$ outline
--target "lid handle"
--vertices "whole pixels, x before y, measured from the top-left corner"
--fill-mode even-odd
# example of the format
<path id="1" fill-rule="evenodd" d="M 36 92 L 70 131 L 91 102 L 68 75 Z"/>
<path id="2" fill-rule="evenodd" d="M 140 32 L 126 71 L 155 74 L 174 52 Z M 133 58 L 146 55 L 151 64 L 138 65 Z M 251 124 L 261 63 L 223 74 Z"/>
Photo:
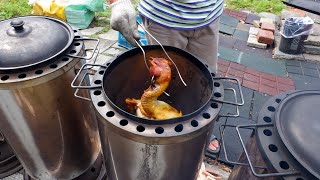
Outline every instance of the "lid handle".
<path id="1" fill-rule="evenodd" d="M 16 20 L 12 20 L 10 24 L 11 26 L 15 28 L 15 30 L 22 30 L 23 29 L 24 21 L 23 21 L 19 19 L 14 19 Z"/>

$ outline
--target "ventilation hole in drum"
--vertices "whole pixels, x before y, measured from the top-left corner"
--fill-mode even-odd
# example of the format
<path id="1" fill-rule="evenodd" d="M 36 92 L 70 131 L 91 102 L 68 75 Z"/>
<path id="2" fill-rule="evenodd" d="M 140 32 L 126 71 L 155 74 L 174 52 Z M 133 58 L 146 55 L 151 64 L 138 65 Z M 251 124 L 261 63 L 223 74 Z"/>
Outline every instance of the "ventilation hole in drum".
<path id="1" fill-rule="evenodd" d="M 101 91 L 100 90 L 96 90 L 95 92 L 94 90 L 94 95 L 97 95 L 95 96 L 101 95 Z"/>
<path id="2" fill-rule="evenodd" d="M 164 131 L 165 130 L 161 127 L 157 127 L 155 130 L 156 133 L 158 134 L 162 134 Z"/>
<path id="3" fill-rule="evenodd" d="M 216 103 L 211 103 L 211 107 L 215 109 L 219 108 L 218 107 L 218 104 Z"/>
<path id="4" fill-rule="evenodd" d="M 263 120 L 268 123 L 272 122 L 272 119 L 270 117 L 266 116 L 262 118 L 264 119 Z"/>
<path id="5" fill-rule="evenodd" d="M 7 75 L 5 75 L 0 78 L 2 79 L 0 80 L 5 81 L 9 79 L 9 76 Z"/>
<path id="6" fill-rule="evenodd" d="M 95 172 L 97 170 L 95 168 L 91 168 L 91 172 Z"/>
<path id="7" fill-rule="evenodd" d="M 217 92 L 216 93 L 215 91 L 214 96 L 220 98 L 222 96 L 221 93 Z"/>
<path id="8" fill-rule="evenodd" d="M 271 144 L 268 146 L 270 151 L 275 152 L 279 151 L 278 150 L 277 146 L 273 144 Z"/>
<path id="9" fill-rule="evenodd" d="M 100 80 L 96 80 L 95 79 L 94 84 L 101 84 L 102 81 Z"/>
<path id="10" fill-rule="evenodd" d="M 71 49 L 70 54 L 75 54 L 76 52 L 76 50 L 72 50 Z"/>
<path id="11" fill-rule="evenodd" d="M 281 161 L 279 164 L 281 168 L 285 170 L 289 169 L 289 164 L 285 161 Z"/>
<path id="12" fill-rule="evenodd" d="M 100 103 L 99 101 L 97 105 L 100 107 L 105 106 L 107 104 L 103 101 L 100 101 Z"/>
<path id="13" fill-rule="evenodd" d="M 128 121 L 124 119 L 120 121 L 120 125 L 122 126 L 126 126 L 128 123 Z"/>
<path id="14" fill-rule="evenodd" d="M 266 129 L 262 132 L 267 136 L 272 136 L 272 132 L 270 130 Z"/>
<path id="15" fill-rule="evenodd" d="M 106 113 L 107 117 L 113 117 L 115 114 L 115 112 L 111 111 L 110 111 Z"/>
<path id="16" fill-rule="evenodd" d="M 194 120 L 193 121 L 192 119 L 191 124 L 193 127 L 197 127 L 198 125 L 198 121 Z"/>
<path id="17" fill-rule="evenodd" d="M 78 35 L 76 36 L 74 37 L 76 38 L 80 38 L 80 36 Z"/>
<path id="18" fill-rule="evenodd" d="M 22 79 L 26 77 L 26 74 L 21 74 L 17 76 L 19 77 L 17 78 Z"/>
<path id="19" fill-rule="evenodd" d="M 295 180 L 305 180 L 302 178 L 298 178 Z"/>
<path id="20" fill-rule="evenodd" d="M 275 107 L 271 106 L 269 106 L 268 109 L 270 112 L 275 112 Z"/>
<path id="21" fill-rule="evenodd" d="M 215 73 L 211 73 L 212 77 L 215 77 L 216 76 Z"/>
<path id="22" fill-rule="evenodd" d="M 35 73 L 36 74 L 38 75 L 43 73 L 43 70 L 36 70 Z"/>
<path id="23" fill-rule="evenodd" d="M 61 60 L 64 61 L 68 61 L 70 59 L 66 57 L 65 57 Z"/>
<path id="24" fill-rule="evenodd" d="M 203 118 L 208 119 L 210 118 L 210 114 L 208 113 L 204 113 L 202 114 Z"/>
<path id="25" fill-rule="evenodd" d="M 176 126 L 175 129 L 176 132 L 182 132 L 183 128 L 183 126 L 184 125 L 180 124 Z"/>
<path id="26" fill-rule="evenodd" d="M 138 125 L 140 126 L 136 126 L 138 127 L 136 128 L 138 132 L 142 132 L 145 131 L 145 127 L 141 125 Z"/>
<path id="27" fill-rule="evenodd" d="M 275 101 L 278 103 L 282 102 L 280 101 L 282 100 L 277 98 Z"/>
<path id="28" fill-rule="evenodd" d="M 220 87 L 220 83 L 216 82 L 214 82 L 214 86 L 216 87 Z"/>
<path id="29" fill-rule="evenodd" d="M 103 75 L 104 71 L 99 71 L 99 74 L 102 75 Z"/>
<path id="30" fill-rule="evenodd" d="M 57 68 L 57 65 L 55 64 L 51 64 L 53 65 L 50 65 L 51 70 L 52 69 Z"/>
<path id="31" fill-rule="evenodd" d="M 208 65 L 206 64 L 205 65 L 208 69 Z"/>
<path id="32" fill-rule="evenodd" d="M 80 44 L 81 43 L 78 42 L 74 43 L 74 46 L 79 46 Z"/>
<path id="33" fill-rule="evenodd" d="M 78 31 L 76 30 L 72 30 L 76 33 Z"/>

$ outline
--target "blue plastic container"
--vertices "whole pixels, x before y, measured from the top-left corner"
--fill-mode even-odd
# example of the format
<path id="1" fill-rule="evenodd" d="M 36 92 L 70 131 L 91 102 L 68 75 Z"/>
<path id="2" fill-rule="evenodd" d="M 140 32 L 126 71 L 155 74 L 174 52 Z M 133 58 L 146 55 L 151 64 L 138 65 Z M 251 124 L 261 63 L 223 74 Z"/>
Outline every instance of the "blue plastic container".
<path id="1" fill-rule="evenodd" d="M 118 45 L 127 49 L 131 49 L 135 47 L 136 46 L 131 45 L 119 31 L 118 33 Z M 138 31 L 138 32 L 140 35 L 140 43 L 143 45 L 148 45 L 147 38 L 146 40 L 145 32 L 144 30 L 139 28 Z M 141 20 L 140 16 L 137 16 L 137 21 L 142 24 L 142 20 Z"/>

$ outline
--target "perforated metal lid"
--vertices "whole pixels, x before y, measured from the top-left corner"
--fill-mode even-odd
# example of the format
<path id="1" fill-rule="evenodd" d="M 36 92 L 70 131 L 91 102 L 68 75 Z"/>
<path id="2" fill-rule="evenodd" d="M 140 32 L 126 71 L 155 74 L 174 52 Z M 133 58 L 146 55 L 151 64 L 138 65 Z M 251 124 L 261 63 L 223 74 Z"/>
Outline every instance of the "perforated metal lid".
<path id="1" fill-rule="evenodd" d="M 0 48 L 0 70 L 9 70 L 29 67 L 52 59 L 64 52 L 71 44 L 74 38 L 74 34 L 71 26 L 64 22 L 54 18 L 42 16 L 25 16 L 6 20 L 0 22 L 0 35 L 1 39 Z"/>

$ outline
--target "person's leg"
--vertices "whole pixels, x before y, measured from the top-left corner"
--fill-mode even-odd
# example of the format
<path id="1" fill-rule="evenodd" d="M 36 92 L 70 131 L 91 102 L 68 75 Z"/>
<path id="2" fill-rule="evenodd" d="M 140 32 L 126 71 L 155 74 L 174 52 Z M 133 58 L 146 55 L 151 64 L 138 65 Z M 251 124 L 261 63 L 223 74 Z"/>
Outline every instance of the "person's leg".
<path id="1" fill-rule="evenodd" d="M 187 50 L 199 58 L 205 63 L 209 65 L 209 67 L 214 71 L 212 72 L 217 72 L 218 51 L 219 30 L 218 28 L 219 24 L 219 18 L 212 23 L 208 26 L 200 29 L 197 29 L 194 36 L 190 38 L 187 46 Z"/>
<path id="2" fill-rule="evenodd" d="M 219 19 L 217 19 L 217 20 L 209 25 L 209 26 L 196 30 L 194 36 L 190 38 L 189 37 L 189 42 L 187 46 L 187 50 L 199 58 L 211 68 L 213 72 L 217 73 L 218 49 L 219 32 L 218 27 L 219 23 Z M 215 154 L 219 152 L 219 143 L 216 137 L 212 134 L 210 140 L 210 142 L 208 146 L 209 151 L 207 152 Z"/>
<path id="3" fill-rule="evenodd" d="M 188 43 L 188 39 L 183 35 L 183 31 L 176 30 L 164 27 L 153 22 L 149 20 L 142 16 L 141 17 L 143 21 L 143 24 L 147 31 L 151 33 L 162 45 L 166 45 L 176 47 L 182 49 L 186 49 L 187 43 Z M 158 45 L 158 43 L 146 33 L 146 37 L 149 45 Z"/>

